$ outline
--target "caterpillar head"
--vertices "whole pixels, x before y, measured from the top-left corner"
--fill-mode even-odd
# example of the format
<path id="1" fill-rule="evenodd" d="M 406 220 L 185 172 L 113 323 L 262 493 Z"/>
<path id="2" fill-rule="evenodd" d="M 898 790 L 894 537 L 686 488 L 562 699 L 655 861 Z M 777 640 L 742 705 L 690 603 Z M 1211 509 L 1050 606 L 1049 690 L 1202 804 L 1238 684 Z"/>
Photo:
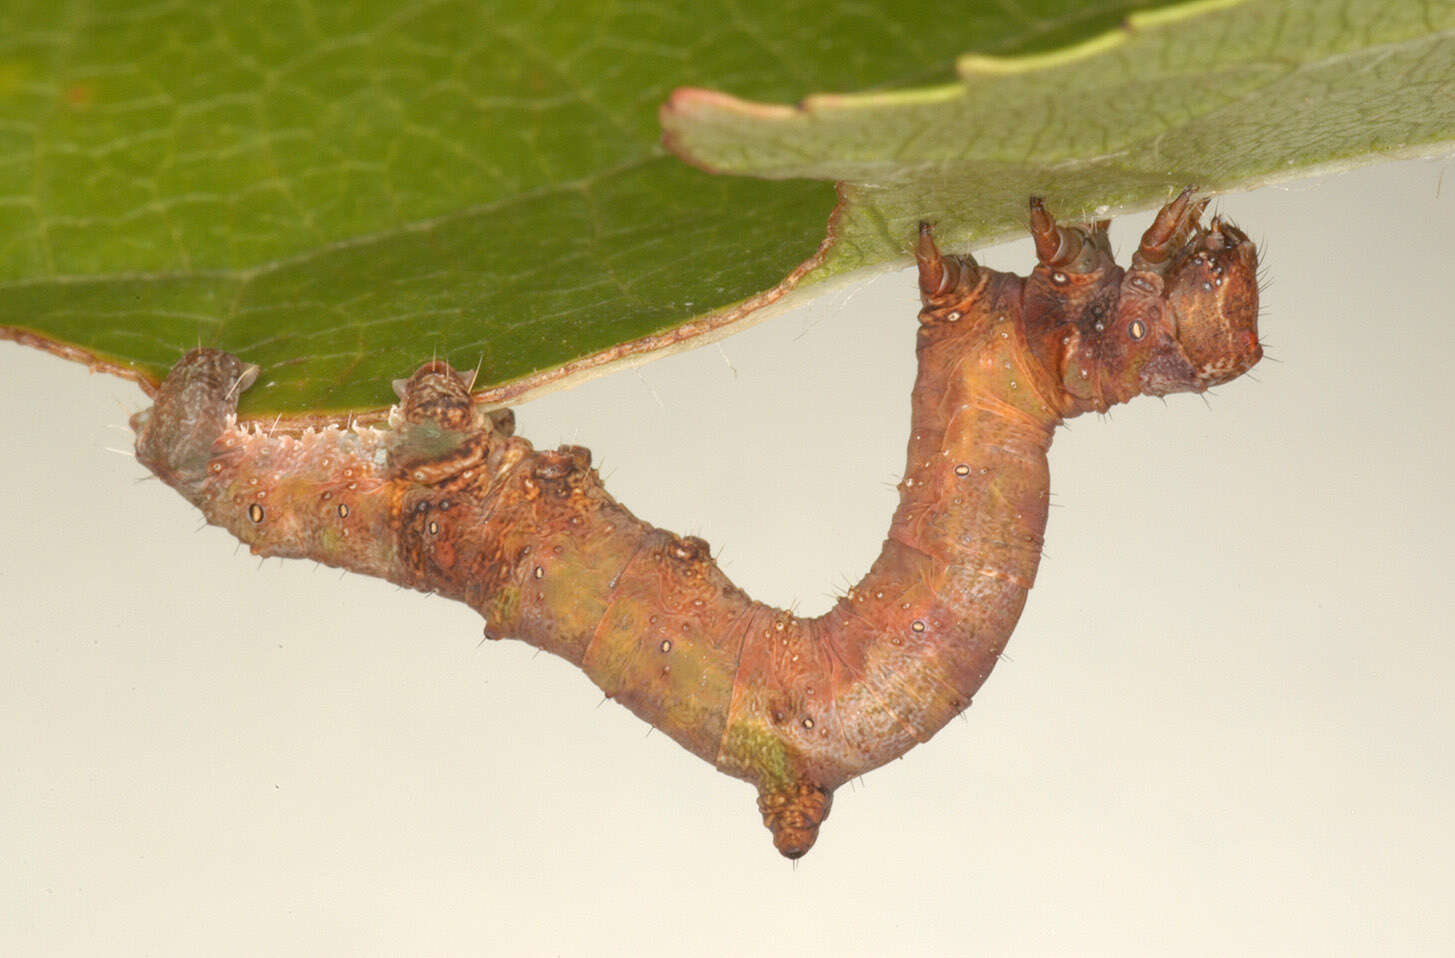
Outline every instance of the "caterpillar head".
<path id="1" fill-rule="evenodd" d="M 1122 279 L 1116 317 L 1099 350 L 1105 399 L 1122 402 L 1139 393 L 1159 395 L 1182 391 L 1200 392 L 1233 379 L 1250 369 L 1262 356 L 1257 330 L 1259 303 L 1257 250 L 1243 231 L 1215 216 L 1205 228 L 1198 221 L 1207 201 L 1191 203 L 1191 187 L 1165 207 L 1143 237 L 1131 267 Z"/>
<path id="2" fill-rule="evenodd" d="M 1168 393 L 1199 392 L 1241 376 L 1264 356 L 1259 340 L 1259 254 L 1243 231 L 1216 216 L 1205 226 L 1198 220 L 1209 201 L 1193 202 L 1191 186 L 1161 209 L 1139 245 L 1126 274 L 1114 268 L 1102 269 L 1110 300 L 1065 301 L 1059 313 L 1070 326 L 1062 341 L 1061 380 L 1075 412 L 1100 411 L 1138 395 L 1164 396 Z"/>
<path id="3" fill-rule="evenodd" d="M 1170 272 L 1166 299 L 1175 327 L 1176 340 L 1190 363 L 1200 389 L 1228 382 L 1250 369 L 1262 356 L 1257 330 L 1259 303 L 1256 248 L 1246 235 L 1236 227 L 1215 217 L 1207 230 L 1201 231 L 1189 242 Z"/>

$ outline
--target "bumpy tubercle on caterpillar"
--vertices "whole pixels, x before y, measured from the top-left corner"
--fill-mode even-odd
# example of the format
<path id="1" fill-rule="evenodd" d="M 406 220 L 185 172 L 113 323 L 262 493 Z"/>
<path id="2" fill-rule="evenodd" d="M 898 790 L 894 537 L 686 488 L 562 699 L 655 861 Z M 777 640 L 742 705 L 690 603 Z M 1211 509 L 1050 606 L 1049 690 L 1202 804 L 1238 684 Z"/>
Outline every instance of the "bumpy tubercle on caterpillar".
<path id="1" fill-rule="evenodd" d="M 221 350 L 195 349 L 174 366 L 151 408 L 133 418 L 138 459 L 261 556 L 305 557 L 464 601 L 484 615 L 488 637 L 517 637 L 578 664 L 604 692 L 717 768 L 758 786 L 760 811 L 780 853 L 795 859 L 812 847 L 837 786 L 906 753 L 967 707 L 1004 648 L 1036 575 L 1050 494 L 1046 455 L 1054 427 L 1067 418 L 1147 394 L 1205 390 L 1239 376 L 1258 361 L 1256 251 L 1242 231 L 1216 218 L 1204 228 L 1190 187 L 1160 210 L 1125 271 L 1112 261 L 1105 223 L 1059 226 L 1037 198 L 1029 206 L 1039 265 L 1025 278 L 981 268 L 971 257 L 941 255 L 926 224 L 916 250 L 922 299 L 907 467 L 884 549 L 864 578 L 822 616 L 807 620 L 751 600 L 718 570 L 704 541 L 665 532 L 639 520 L 606 493 L 583 447 L 538 450 L 514 434 L 510 412 L 478 410 L 465 378 L 437 360 L 395 385 L 401 399 L 384 428 L 327 429 L 277 435 L 235 419 L 237 399 L 258 370 Z"/>

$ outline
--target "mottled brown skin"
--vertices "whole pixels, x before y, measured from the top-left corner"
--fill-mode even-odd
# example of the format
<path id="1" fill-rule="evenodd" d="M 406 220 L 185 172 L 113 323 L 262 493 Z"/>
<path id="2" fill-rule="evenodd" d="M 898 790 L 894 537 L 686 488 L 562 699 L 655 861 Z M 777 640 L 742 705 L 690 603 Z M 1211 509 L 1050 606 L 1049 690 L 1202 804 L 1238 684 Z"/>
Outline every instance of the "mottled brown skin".
<path id="1" fill-rule="evenodd" d="M 1125 272 L 1111 260 L 1103 222 L 1083 227 L 1058 226 L 1038 199 L 1030 203 L 1039 264 L 1027 279 L 982 269 L 969 257 L 941 256 L 926 225 L 917 250 L 923 303 L 907 468 L 884 549 L 866 576 L 821 617 L 806 620 L 751 600 L 720 572 L 702 539 L 674 535 L 640 521 L 605 492 L 586 449 L 537 450 L 513 433 L 509 413 L 484 413 L 472 402 L 468 383 L 445 363 L 432 362 L 396 385 L 401 397 L 386 428 L 328 429 L 278 436 L 235 422 L 236 399 L 258 370 L 219 350 L 194 350 L 173 369 L 151 409 L 135 417 L 138 459 L 261 555 L 307 557 L 464 601 L 485 616 L 487 636 L 520 638 L 577 664 L 609 695 L 716 767 L 758 786 L 760 811 L 781 853 L 795 859 L 812 847 L 836 786 L 905 753 L 966 708 L 1003 650 L 1036 575 L 1047 514 L 1047 449 L 1061 420 L 1145 394 L 1202 390 L 1236 377 L 1258 360 L 1256 251 L 1240 230 L 1215 220 L 1204 230 L 1189 190 L 1162 209 Z"/>

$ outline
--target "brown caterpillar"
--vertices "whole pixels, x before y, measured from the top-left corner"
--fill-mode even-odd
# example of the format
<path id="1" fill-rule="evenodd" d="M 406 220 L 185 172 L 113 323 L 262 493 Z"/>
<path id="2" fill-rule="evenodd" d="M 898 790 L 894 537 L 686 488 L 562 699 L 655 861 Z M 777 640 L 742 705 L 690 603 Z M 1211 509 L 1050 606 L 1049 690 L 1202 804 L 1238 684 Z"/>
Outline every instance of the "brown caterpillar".
<path id="1" fill-rule="evenodd" d="M 1087 226 L 1058 226 L 1037 198 L 1029 204 L 1039 266 L 1026 278 L 980 268 L 971 257 L 941 256 L 925 224 L 916 249 L 922 298 L 908 463 L 887 540 L 868 574 L 821 617 L 806 620 L 751 600 L 720 573 L 702 539 L 676 536 L 640 521 L 606 493 L 583 447 L 539 451 L 513 434 L 513 416 L 477 410 L 464 379 L 443 362 L 430 362 L 396 386 L 400 399 L 385 428 L 332 428 L 274 435 L 235 420 L 236 399 L 258 370 L 217 349 L 193 350 L 172 369 L 152 408 L 133 418 L 138 459 L 261 556 L 305 557 L 465 601 L 485 617 L 488 637 L 518 637 L 578 664 L 603 691 L 719 769 L 758 786 L 760 811 L 780 853 L 795 859 L 812 847 L 836 786 L 901 755 L 967 707 L 1003 649 L 1036 575 L 1049 501 L 1046 453 L 1054 427 L 1066 418 L 1146 394 L 1201 390 L 1234 379 L 1260 359 L 1256 249 L 1240 230 L 1215 218 L 1204 228 L 1189 188 L 1160 211 L 1125 271 L 1112 261 L 1104 221 Z"/>

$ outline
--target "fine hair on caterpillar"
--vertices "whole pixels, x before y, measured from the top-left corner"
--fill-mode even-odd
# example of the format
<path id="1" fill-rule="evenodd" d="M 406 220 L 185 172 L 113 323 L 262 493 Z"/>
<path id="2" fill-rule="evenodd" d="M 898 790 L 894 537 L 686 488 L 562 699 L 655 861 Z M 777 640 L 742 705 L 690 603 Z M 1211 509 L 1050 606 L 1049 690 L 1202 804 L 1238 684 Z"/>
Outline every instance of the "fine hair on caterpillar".
<path id="1" fill-rule="evenodd" d="M 1038 198 L 1029 203 L 1038 264 L 1027 278 L 982 268 L 969 256 L 942 255 L 925 223 L 916 248 L 921 296 L 909 456 L 886 542 L 867 574 L 822 615 L 808 619 L 752 600 L 722 575 L 706 542 L 644 524 L 606 492 L 584 447 L 538 450 L 516 435 L 509 411 L 484 412 L 470 397 L 473 376 L 436 359 L 395 384 L 400 400 L 385 425 L 270 432 L 235 420 L 237 397 L 257 375 L 257 369 L 220 350 L 194 349 L 173 368 L 150 409 L 133 418 L 139 460 L 259 555 L 309 558 L 466 602 L 484 616 L 488 637 L 522 639 L 577 664 L 607 694 L 717 768 L 757 786 L 759 809 L 780 853 L 795 859 L 812 847 L 838 785 L 904 754 L 966 708 L 1005 647 L 1037 572 L 1050 493 L 1046 455 L 1054 428 L 1067 418 L 1146 395 L 1201 391 L 1239 376 L 1259 360 L 1257 251 L 1241 230 L 1215 217 L 1205 226 L 1189 188 L 1159 211 L 1125 270 L 1112 260 L 1104 223 L 1060 225 Z"/>

